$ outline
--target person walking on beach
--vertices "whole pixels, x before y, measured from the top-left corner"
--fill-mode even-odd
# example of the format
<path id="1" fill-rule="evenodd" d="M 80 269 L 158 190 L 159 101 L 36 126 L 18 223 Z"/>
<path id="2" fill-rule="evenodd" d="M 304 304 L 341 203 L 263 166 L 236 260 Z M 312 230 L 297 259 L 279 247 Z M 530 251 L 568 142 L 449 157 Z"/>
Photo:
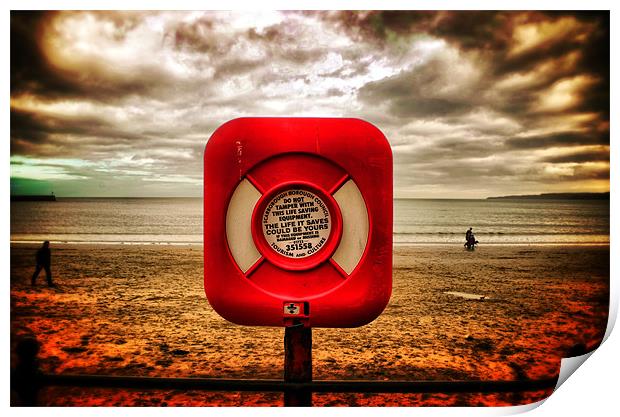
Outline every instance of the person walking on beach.
<path id="1" fill-rule="evenodd" d="M 36 285 L 36 280 L 41 270 L 44 269 L 46 275 L 47 283 L 49 287 L 55 287 L 55 285 L 52 281 L 51 264 L 51 251 L 49 247 L 50 244 L 49 241 L 45 241 L 40 249 L 37 250 L 36 255 L 36 267 L 31 279 L 31 285 L 34 286 Z"/>
<path id="2" fill-rule="evenodd" d="M 472 228 L 470 227 L 468 231 L 466 233 L 466 241 L 464 245 L 469 250 L 474 249 L 476 244 L 478 244 L 478 242 L 475 238 Z"/>

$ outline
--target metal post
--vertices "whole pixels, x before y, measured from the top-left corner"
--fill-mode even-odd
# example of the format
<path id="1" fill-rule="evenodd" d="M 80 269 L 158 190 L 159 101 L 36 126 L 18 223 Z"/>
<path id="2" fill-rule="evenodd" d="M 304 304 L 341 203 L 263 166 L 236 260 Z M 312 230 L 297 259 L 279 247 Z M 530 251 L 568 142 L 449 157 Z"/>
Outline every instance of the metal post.
<path id="1" fill-rule="evenodd" d="M 25 406 L 37 406 L 37 399 L 40 386 L 40 372 L 37 354 L 38 355 L 40 348 L 40 344 L 35 337 L 28 337 L 21 340 L 17 343 L 16 352 L 18 358 L 18 362 L 15 370 L 11 378 L 11 382 L 19 397 L 20 405 Z"/>
<path id="2" fill-rule="evenodd" d="M 284 382 L 303 383 L 312 381 L 312 329 L 301 324 L 297 324 L 285 328 L 284 342 L 285 348 Z M 307 389 L 301 388 L 299 389 L 289 389 L 284 392 L 284 405 L 296 407 L 308 407 L 312 406 L 312 392 Z"/>

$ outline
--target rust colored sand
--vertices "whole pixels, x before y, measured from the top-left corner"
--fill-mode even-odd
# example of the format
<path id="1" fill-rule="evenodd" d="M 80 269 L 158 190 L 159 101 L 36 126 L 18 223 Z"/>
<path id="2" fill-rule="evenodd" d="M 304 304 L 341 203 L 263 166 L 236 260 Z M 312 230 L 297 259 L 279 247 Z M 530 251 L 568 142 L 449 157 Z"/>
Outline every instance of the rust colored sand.
<path id="1" fill-rule="evenodd" d="M 314 379 L 433 380 L 549 378 L 558 374 L 560 359 L 577 346 L 594 349 L 601 341 L 607 321 L 609 285 L 609 247 L 545 246 L 481 247 L 472 253 L 456 247 L 399 247 L 395 249 L 393 296 L 385 312 L 374 322 L 358 329 L 313 329 Z M 162 246 L 94 246 L 66 245 L 53 247 L 53 272 L 60 289 L 47 289 L 41 276 L 35 289 L 30 287 L 35 246 L 14 245 L 11 250 L 11 366 L 15 366 L 14 343 L 23 335 L 35 335 L 42 344 L 41 365 L 45 372 L 179 377 L 282 378 L 283 358 L 283 328 L 242 327 L 226 322 L 209 307 L 203 292 L 202 248 Z M 46 388 L 40 398 L 45 405 L 101 405 L 282 406 L 282 394 L 222 393 L 63 388 Z M 314 406 L 514 405 L 545 399 L 549 392 L 516 394 L 314 394 Z M 483 300 L 458 296 L 452 293 L 484 295 Z"/>

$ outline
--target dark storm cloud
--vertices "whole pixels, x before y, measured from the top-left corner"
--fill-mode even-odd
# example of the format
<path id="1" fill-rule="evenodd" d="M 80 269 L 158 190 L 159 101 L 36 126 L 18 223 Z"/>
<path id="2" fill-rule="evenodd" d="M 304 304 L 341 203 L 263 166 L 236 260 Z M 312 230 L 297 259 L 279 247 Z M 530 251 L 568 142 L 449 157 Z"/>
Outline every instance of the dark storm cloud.
<path id="1" fill-rule="evenodd" d="M 440 121 L 462 135 L 453 142 L 437 139 L 428 142 L 424 133 L 416 134 L 410 139 L 421 143 L 412 151 L 398 147 L 394 149 L 396 161 L 410 160 L 424 164 L 432 161 L 433 172 L 441 166 L 441 178 L 476 176 L 503 176 L 533 180 L 534 174 L 503 169 L 501 164 L 493 167 L 479 166 L 458 175 L 451 167 L 468 158 L 492 157 L 505 162 L 519 158 L 513 151 L 528 150 L 535 152 L 554 147 L 568 148 L 586 145 L 604 145 L 609 143 L 609 13 L 473 12 L 384 12 L 354 13 L 344 12 L 329 15 L 329 19 L 354 36 L 379 44 L 387 51 L 398 53 L 404 40 L 410 42 L 423 34 L 443 40 L 456 49 L 459 59 L 455 59 L 444 52 L 434 54 L 433 58 L 389 77 L 368 83 L 358 90 L 358 98 L 366 104 L 386 109 L 394 118 L 388 121 L 398 134 L 407 135 L 415 132 L 410 128 L 398 129 L 412 120 Z M 605 178 L 608 168 L 596 171 L 583 168 L 561 175 L 540 169 L 535 174 L 541 182 L 581 181 Z M 609 161 L 609 152 L 604 150 L 593 154 L 575 153 L 571 155 L 543 158 L 546 163 Z M 515 121 L 504 128 L 500 126 L 477 127 L 476 115 L 489 113 Z M 570 129 L 562 128 L 562 121 L 587 112 L 595 116 L 584 122 L 569 122 Z M 430 138 L 453 133 L 446 129 L 439 132 L 430 132 Z M 550 133 L 528 134 L 537 130 L 550 128 Z M 560 121 L 555 131 L 549 120 Z M 448 159 L 452 163 L 444 166 L 438 161 Z M 429 177 L 428 170 L 420 176 Z M 431 177 L 433 182 L 441 181 L 436 177 Z"/>
<path id="2" fill-rule="evenodd" d="M 59 29 L 57 19 L 62 14 L 51 12 L 11 11 L 11 92 L 13 96 L 26 93 L 50 99 L 68 99 L 86 97 L 92 100 L 99 100 L 107 102 L 119 101 L 128 96 L 150 95 L 164 97 L 172 89 L 179 90 L 183 89 L 192 90 L 184 79 L 176 77 L 156 66 L 137 63 L 133 68 L 121 71 L 114 67 L 121 63 L 103 65 L 101 61 L 85 59 L 75 69 L 59 68 L 49 58 L 55 54 L 54 50 L 45 52 L 45 40 L 53 35 Z M 114 30 L 109 36 L 115 43 L 122 44 L 128 34 L 142 19 L 145 14 L 138 12 L 117 13 L 95 12 L 99 24 L 110 23 Z"/>
<path id="3" fill-rule="evenodd" d="M 319 59 L 330 51 L 326 48 L 305 44 L 299 44 L 299 29 L 295 22 L 286 21 L 266 27 L 260 30 L 251 27 L 247 30 L 224 33 L 218 32 L 225 20 L 212 14 L 191 22 L 183 22 L 169 28 L 165 36 L 173 38 L 175 47 L 182 50 L 207 54 L 211 60 L 227 57 L 233 48 L 248 44 L 255 45 L 263 49 L 268 59 L 282 60 L 287 61 L 300 65 Z M 218 64 L 218 73 L 230 73 L 234 71 L 242 73 L 255 68 L 261 64 L 266 64 L 261 60 L 239 60 L 242 68 L 236 69 L 235 62 L 228 62 L 224 60 Z"/>
<path id="4" fill-rule="evenodd" d="M 547 157 L 542 159 L 543 162 L 558 163 L 573 163 L 596 162 L 605 162 L 609 161 L 609 149 L 605 148 L 607 149 L 602 149 L 590 151 L 575 152 L 567 154 Z"/>
<path id="5" fill-rule="evenodd" d="M 174 41 L 175 47 L 202 53 L 207 53 L 210 55 L 225 55 L 232 45 L 232 40 L 228 39 L 219 39 L 214 32 L 214 19 L 205 16 L 191 23 L 180 23 L 166 34 L 166 36 L 172 36 Z"/>
<path id="6" fill-rule="evenodd" d="M 495 62 L 499 72 L 511 72 L 520 70 L 533 64 L 546 57 L 564 55 L 567 51 L 592 46 L 597 47 L 585 50 L 586 55 L 595 55 L 599 60 L 583 59 L 582 65 L 598 73 L 608 72 L 609 55 L 604 52 L 609 44 L 609 11 L 586 11 L 574 12 L 550 11 L 545 12 L 535 11 L 457 11 L 374 11 L 364 12 L 342 11 L 324 14 L 317 12 L 317 16 L 336 24 L 343 30 L 359 39 L 386 44 L 393 43 L 400 37 L 409 37 L 413 35 L 428 34 L 447 41 L 465 51 L 499 54 L 495 58 L 504 58 Z M 563 18 L 572 18 L 591 25 L 593 32 L 588 39 L 581 38 L 582 33 L 568 33 L 563 37 L 556 37 L 545 41 L 525 53 L 511 57 L 507 52 L 514 42 L 513 35 L 518 25 L 543 23 Z"/>
<path id="7" fill-rule="evenodd" d="M 582 59 L 579 64 L 584 72 L 593 73 L 600 79 L 600 84 L 598 88 L 586 92 L 583 103 L 585 110 L 601 111 L 607 120 L 609 119 L 610 93 L 610 19 L 609 12 L 593 13 L 592 14 L 584 13 L 584 16 L 590 18 L 595 29 L 592 35 L 588 38 L 586 43 L 581 50 L 582 52 Z"/>
<path id="8" fill-rule="evenodd" d="M 568 177 L 573 181 L 578 179 L 597 180 L 605 180 L 609 179 L 610 173 L 609 167 L 600 168 L 594 169 L 590 169 L 586 167 L 582 166 L 575 166 L 575 172 Z"/>
<path id="9" fill-rule="evenodd" d="M 28 142 L 32 144 L 38 144 L 44 141 L 48 136 L 45 122 L 41 121 L 38 115 L 28 112 L 19 111 L 15 110 L 11 110 L 10 120 L 11 126 L 11 137 L 13 143 L 13 139 L 17 139 Z M 12 146 L 12 152 L 20 152 Z"/>
<path id="10" fill-rule="evenodd" d="M 454 45 L 473 61 L 486 63 L 484 80 L 477 80 L 477 84 L 463 86 L 462 100 L 431 98 L 422 92 L 437 91 L 449 82 L 458 82 L 458 71 L 451 78 L 438 76 L 458 69 L 449 66 L 450 62 L 439 59 L 390 78 L 368 84 L 360 90 L 360 99 L 373 103 L 383 100 L 391 100 L 391 107 L 395 114 L 405 116 L 417 115 L 423 116 L 426 112 L 430 116 L 448 114 L 466 104 L 472 108 L 481 104 L 503 109 L 507 113 L 535 113 L 535 103 L 541 90 L 564 78 L 588 73 L 598 81 L 597 88 L 588 90 L 578 104 L 575 110 L 588 111 L 600 111 L 605 118 L 609 102 L 609 57 L 607 53 L 609 44 L 608 13 L 570 14 L 527 12 L 393 12 L 372 12 L 365 14 L 346 12 L 336 15 L 343 28 L 350 32 L 358 27 L 363 28 L 359 33 L 383 42 L 394 42 L 397 37 L 409 38 L 414 34 L 424 33 L 441 38 Z M 558 65 L 532 84 L 510 93 L 510 100 L 481 103 L 485 92 L 493 88 L 493 83 L 510 74 L 526 72 L 543 63 L 552 65 L 571 53 L 579 53 L 573 66 L 569 68 Z M 550 17 L 557 19 L 555 32 L 538 42 L 535 47 L 515 51 L 513 34 L 519 25 L 552 24 L 544 21 Z M 407 100 L 400 99 L 402 95 L 407 96 Z"/>
<path id="11" fill-rule="evenodd" d="M 22 93 L 29 93 L 54 96 L 64 96 L 77 94 L 81 91 L 72 82 L 61 77 L 52 70 L 45 58 L 39 40 L 45 22 L 53 17 L 53 13 L 47 12 L 23 11 L 11 11 L 11 22 L 10 37 L 11 41 L 10 52 L 11 64 L 10 68 L 11 80 L 11 92 L 13 96 Z"/>
<path id="12" fill-rule="evenodd" d="M 516 149 L 551 148 L 549 147 L 567 147 L 583 145 L 600 145 L 609 144 L 609 135 L 599 135 L 567 132 L 564 133 L 558 133 L 520 138 L 513 138 L 507 141 L 506 144 L 509 148 Z"/>
<path id="13" fill-rule="evenodd" d="M 463 49 L 481 51 L 495 51 L 503 49 L 509 44 L 513 25 L 509 13 L 492 11 L 375 11 L 360 13 L 347 11 L 330 15 L 330 19 L 339 23 L 342 28 L 365 39 L 382 43 L 391 43 L 398 37 L 426 33 L 446 40 L 457 45 Z"/>
<path id="14" fill-rule="evenodd" d="M 134 140 L 139 140 L 147 138 L 145 135 L 125 129 L 120 128 L 116 125 L 99 117 L 93 116 L 55 116 L 45 115 L 38 113 L 21 111 L 13 109 L 11 112 L 11 125 L 13 134 L 24 140 L 36 142 L 55 134 L 65 134 L 76 135 L 84 137 L 98 137 L 104 140 L 108 138 L 115 141 Z"/>
<path id="15" fill-rule="evenodd" d="M 389 103 L 390 112 L 400 118 L 450 116 L 456 114 L 460 114 L 474 110 L 480 100 L 479 92 L 483 81 L 475 78 L 470 80 L 456 79 L 461 75 L 450 65 L 454 62 L 450 58 L 441 56 L 434 58 L 415 68 L 381 80 L 369 83 L 360 88 L 358 95 L 361 100 L 369 104 Z M 452 82 L 456 83 L 459 88 L 444 88 Z"/>

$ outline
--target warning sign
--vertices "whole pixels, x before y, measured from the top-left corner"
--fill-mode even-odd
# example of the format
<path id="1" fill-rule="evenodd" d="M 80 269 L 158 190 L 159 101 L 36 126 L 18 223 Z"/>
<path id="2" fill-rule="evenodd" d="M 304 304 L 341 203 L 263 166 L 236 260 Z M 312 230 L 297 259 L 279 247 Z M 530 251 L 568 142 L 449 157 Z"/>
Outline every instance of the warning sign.
<path id="1" fill-rule="evenodd" d="M 315 194 L 307 190 L 291 189 L 279 193 L 267 204 L 261 220 L 263 232 L 268 245 L 279 254 L 291 258 L 304 258 L 312 255 L 319 251 L 326 243 L 331 231 L 331 215 L 324 201 Z"/>

